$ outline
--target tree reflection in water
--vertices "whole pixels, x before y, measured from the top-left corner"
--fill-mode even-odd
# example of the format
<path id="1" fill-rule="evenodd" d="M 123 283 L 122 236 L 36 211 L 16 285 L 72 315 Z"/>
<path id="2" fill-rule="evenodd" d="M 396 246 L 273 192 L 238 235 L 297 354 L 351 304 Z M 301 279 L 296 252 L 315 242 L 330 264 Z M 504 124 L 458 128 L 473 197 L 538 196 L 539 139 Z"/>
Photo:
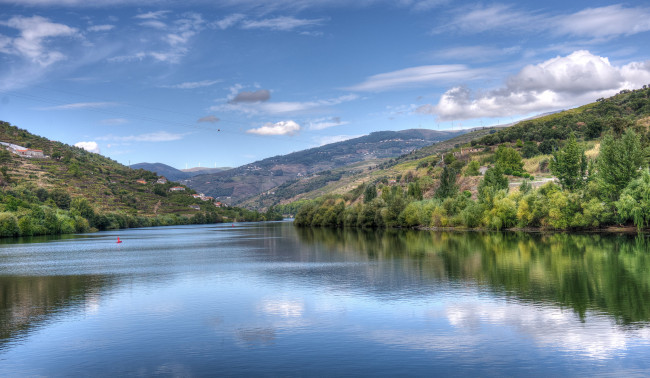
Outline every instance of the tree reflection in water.
<path id="1" fill-rule="evenodd" d="M 421 231 L 297 228 L 298 237 L 304 243 L 321 245 L 348 253 L 362 253 L 370 260 L 406 259 L 410 272 L 431 280 L 445 280 L 473 283 L 498 294 L 533 303 L 549 303 L 573 309 L 583 320 L 589 310 L 605 313 L 613 317 L 619 325 L 629 327 L 650 321 L 650 277 L 650 243 L 647 236 L 596 234 L 563 234 L 472 232 L 431 232 Z"/>

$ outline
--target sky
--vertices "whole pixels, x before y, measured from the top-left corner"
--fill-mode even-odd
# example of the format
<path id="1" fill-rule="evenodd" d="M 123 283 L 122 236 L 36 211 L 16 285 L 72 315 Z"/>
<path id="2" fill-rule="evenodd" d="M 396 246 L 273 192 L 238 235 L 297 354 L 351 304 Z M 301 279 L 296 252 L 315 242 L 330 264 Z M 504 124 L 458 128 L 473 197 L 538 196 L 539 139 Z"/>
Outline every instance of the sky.
<path id="1" fill-rule="evenodd" d="M 160 162 L 181 169 L 188 167 L 232 167 L 378 131 L 417 128 L 446 130 L 504 124 L 545 112 L 568 109 L 650 83 L 650 5 L 643 1 L 522 1 L 478 2 L 443 0 L 127 0 L 0 0 L 0 119 L 44 137 L 84 148 L 123 163 Z"/>

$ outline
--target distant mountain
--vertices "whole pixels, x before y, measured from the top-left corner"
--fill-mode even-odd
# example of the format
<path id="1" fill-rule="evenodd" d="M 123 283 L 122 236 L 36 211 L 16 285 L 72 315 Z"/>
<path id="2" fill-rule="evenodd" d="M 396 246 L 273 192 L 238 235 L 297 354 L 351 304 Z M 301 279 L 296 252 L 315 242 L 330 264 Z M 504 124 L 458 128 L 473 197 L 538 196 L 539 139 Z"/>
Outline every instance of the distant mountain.
<path id="1" fill-rule="evenodd" d="M 186 169 L 181 169 L 181 171 L 185 173 L 189 173 L 192 177 L 201 174 L 206 174 L 215 173 L 226 170 L 233 169 L 230 167 L 217 167 L 213 168 L 203 167 L 196 167 L 192 168 Z"/>
<path id="2" fill-rule="evenodd" d="M 177 169 L 165 164 L 161 163 L 146 163 L 142 163 L 134 164 L 130 166 L 133 169 L 144 169 L 144 170 L 157 173 L 159 176 L 163 176 L 172 181 L 178 181 L 186 179 L 192 176 L 191 174 Z"/>
<path id="3" fill-rule="evenodd" d="M 198 167 L 180 170 L 162 163 L 139 163 L 129 166 L 133 169 L 143 169 L 152 172 L 154 172 L 161 176 L 165 176 L 168 180 L 175 181 L 184 180 L 197 175 L 215 173 L 231 168 L 226 167 L 218 168 L 214 168 Z"/>
<path id="4" fill-rule="evenodd" d="M 423 147 L 449 139 L 467 132 L 469 130 L 439 131 L 424 129 L 410 129 L 401 131 L 386 131 L 374 132 L 365 136 L 280 156 L 275 156 L 236 168 L 212 174 L 204 174 L 187 179 L 184 183 L 196 190 L 221 199 L 231 204 L 241 203 L 252 197 L 290 181 L 343 166 L 370 160 L 394 158 L 406 154 Z"/>

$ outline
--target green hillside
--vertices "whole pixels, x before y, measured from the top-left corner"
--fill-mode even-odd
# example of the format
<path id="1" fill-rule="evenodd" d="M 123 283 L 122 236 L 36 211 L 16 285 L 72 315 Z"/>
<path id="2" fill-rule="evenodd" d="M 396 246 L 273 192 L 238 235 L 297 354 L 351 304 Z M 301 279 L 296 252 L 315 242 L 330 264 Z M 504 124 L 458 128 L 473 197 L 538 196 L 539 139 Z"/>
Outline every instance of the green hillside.
<path id="1" fill-rule="evenodd" d="M 261 214 L 238 208 L 218 208 L 212 202 L 194 198 L 195 192 L 186 187 L 178 191 L 169 191 L 173 187 L 181 185 L 173 182 L 157 183 L 158 175 L 141 169 L 133 170 L 101 155 L 38 136 L 5 122 L 0 122 L 0 156 L 0 236 L 8 236 L 67 233 L 120 228 L 170 224 L 203 223 L 237 220 L 262 220 Z M 45 157 L 41 158 L 19 156 L 7 145 L 15 145 L 33 150 L 40 150 Z"/>
<path id="2" fill-rule="evenodd" d="M 650 184 L 650 175 L 647 171 L 650 142 L 650 89 L 646 88 L 621 92 L 613 97 L 577 108 L 522 122 L 506 128 L 478 130 L 445 142 L 423 148 L 395 159 L 384 160 L 356 175 L 351 175 L 329 183 L 317 192 L 303 193 L 289 200 L 278 198 L 278 210 L 290 213 L 305 205 L 297 218 L 297 224 L 364 227 L 404 226 L 413 227 L 481 227 L 497 229 L 517 227 L 530 227 L 552 229 L 583 229 L 630 224 L 645 227 L 650 217 L 650 199 L 644 197 L 645 180 Z"/>
<path id="3" fill-rule="evenodd" d="M 285 187 L 314 175 L 327 176 L 334 172 L 334 178 L 337 179 L 346 175 L 339 168 L 379 159 L 393 158 L 413 151 L 436 142 L 442 141 L 465 133 L 467 131 L 439 131 L 423 129 L 409 129 L 411 130 L 374 132 L 365 136 L 283 155 L 268 158 L 236 168 L 212 174 L 205 174 L 193 177 L 186 181 L 188 186 L 235 205 L 243 205 L 253 208 L 267 207 L 249 199 L 259 195 L 263 195 L 278 186 Z M 326 182 L 331 178 L 323 178 L 321 184 Z M 309 187 L 318 186 L 312 183 Z"/>

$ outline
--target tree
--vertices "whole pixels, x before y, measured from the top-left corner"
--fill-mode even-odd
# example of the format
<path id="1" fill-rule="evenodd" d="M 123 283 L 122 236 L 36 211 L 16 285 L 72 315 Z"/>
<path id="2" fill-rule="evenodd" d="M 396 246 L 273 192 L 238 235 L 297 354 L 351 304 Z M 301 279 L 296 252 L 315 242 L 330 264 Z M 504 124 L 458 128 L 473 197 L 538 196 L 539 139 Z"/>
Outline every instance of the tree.
<path id="1" fill-rule="evenodd" d="M 650 224 L 650 171 L 644 170 L 641 176 L 637 179 L 632 181 L 623 191 L 619 199 L 616 203 L 616 207 L 623 222 L 631 219 L 639 231 Z"/>
<path id="2" fill-rule="evenodd" d="M 495 155 L 495 161 L 497 166 L 506 174 L 510 174 L 523 172 L 523 162 L 521 156 L 518 151 L 510 147 L 507 147 L 501 144 L 497 149 Z"/>
<path id="3" fill-rule="evenodd" d="M 70 207 L 71 198 L 69 194 L 63 189 L 59 188 L 52 190 L 50 194 L 50 198 L 54 201 L 57 207 L 61 209 L 66 210 Z"/>
<path id="4" fill-rule="evenodd" d="M 493 195 L 496 191 L 508 189 L 508 178 L 504 176 L 502 171 L 500 167 L 495 166 L 487 169 L 482 180 L 480 182 L 478 187 L 478 191 L 479 201 L 484 202 L 490 202 Z"/>
<path id="5" fill-rule="evenodd" d="M 522 150 L 522 156 L 525 158 L 531 158 L 539 154 L 540 153 L 536 143 L 532 141 L 528 141 L 524 143 Z"/>
<path id="6" fill-rule="evenodd" d="M 623 189 L 634 179 L 638 177 L 639 169 L 644 162 L 644 157 L 639 136 L 631 129 L 627 129 L 621 138 L 615 139 L 612 132 L 607 133 L 602 140 L 600 148 L 600 154 L 597 161 L 598 177 L 602 185 L 603 192 L 610 194 L 610 199 L 616 200 Z"/>
<path id="7" fill-rule="evenodd" d="M 373 199 L 377 197 L 377 192 L 375 184 L 371 184 L 366 187 L 364 194 L 364 203 L 368 203 L 372 201 Z"/>
<path id="8" fill-rule="evenodd" d="M 464 173 L 464 176 L 476 176 L 480 175 L 480 170 L 479 172 L 480 165 L 478 161 L 474 160 L 467 165 L 467 166 Z"/>
<path id="9" fill-rule="evenodd" d="M 579 147 L 575 136 L 572 132 L 568 141 L 564 147 L 554 153 L 550 165 L 550 170 L 559 180 L 563 188 L 571 191 L 580 187 L 584 184 L 587 165 L 587 160 L 583 149 Z"/>
<path id="10" fill-rule="evenodd" d="M 418 181 L 413 182 L 409 183 L 407 191 L 407 195 L 410 197 L 414 198 L 416 200 L 422 200 L 423 197 L 422 190 Z"/>
<path id="11" fill-rule="evenodd" d="M 441 175 L 440 184 L 435 194 L 435 198 L 445 198 L 450 197 L 456 194 L 458 190 L 456 183 L 456 172 L 452 169 L 446 166 L 445 166 Z"/>

